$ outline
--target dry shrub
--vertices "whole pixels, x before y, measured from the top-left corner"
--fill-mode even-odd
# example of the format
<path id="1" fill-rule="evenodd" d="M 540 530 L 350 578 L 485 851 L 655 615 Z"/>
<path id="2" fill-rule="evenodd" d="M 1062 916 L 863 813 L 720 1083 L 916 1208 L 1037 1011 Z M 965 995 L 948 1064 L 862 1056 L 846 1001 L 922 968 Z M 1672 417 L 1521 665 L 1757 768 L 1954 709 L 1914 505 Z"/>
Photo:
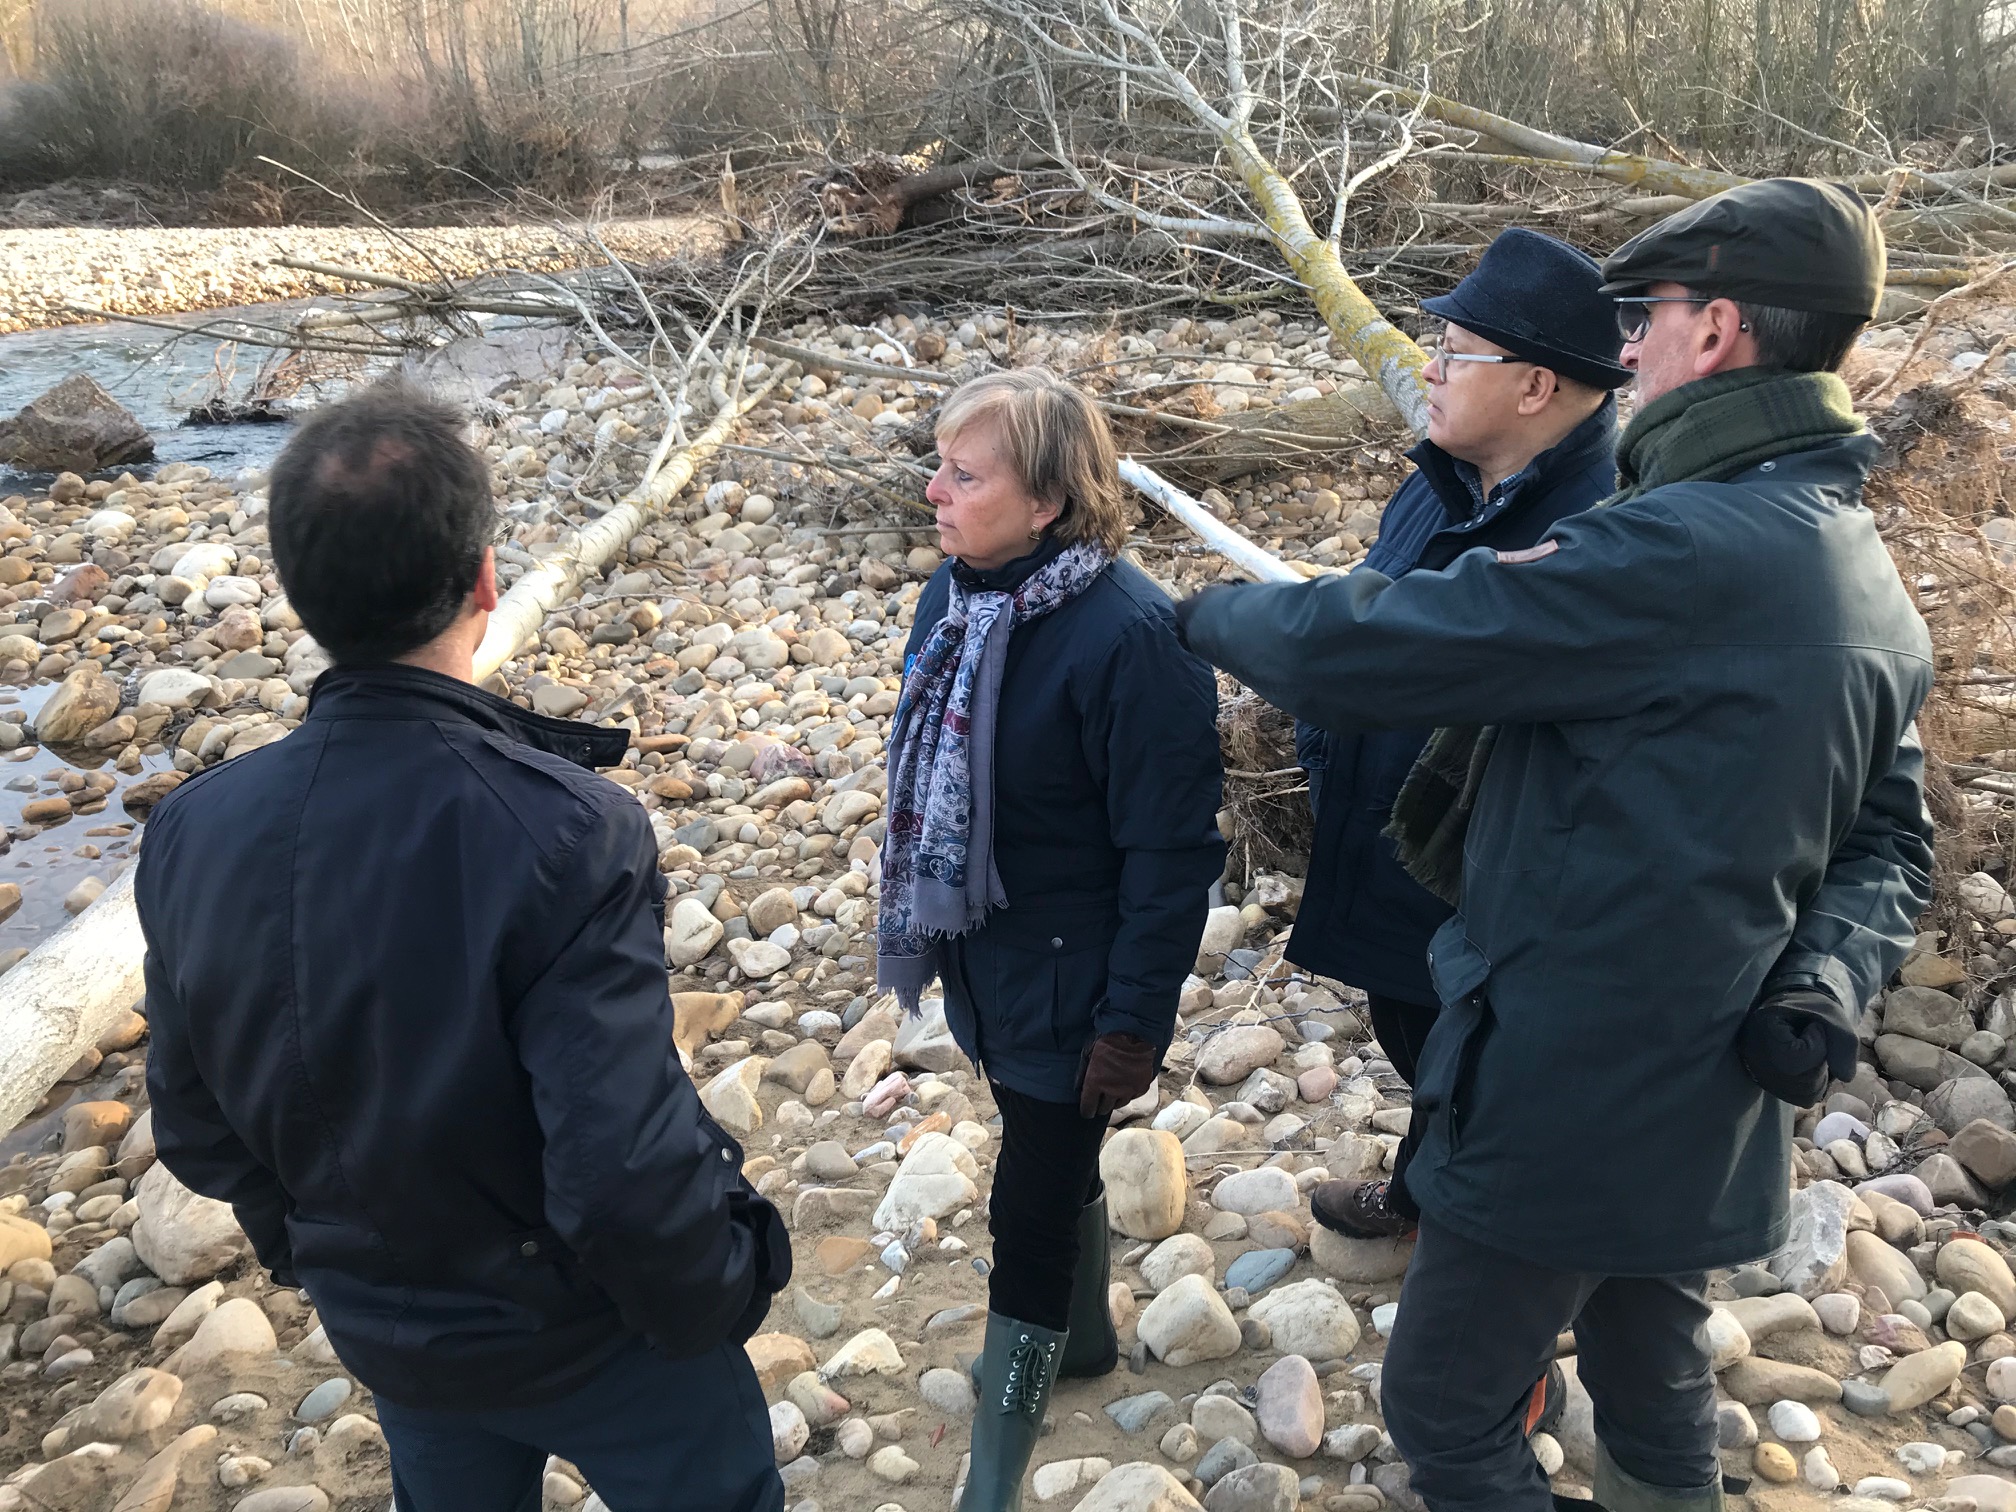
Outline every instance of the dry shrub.
<path id="1" fill-rule="evenodd" d="M 1885 449 L 1865 495 L 1907 587 L 1912 590 L 1933 638 L 1936 679 L 1919 721 L 1927 752 L 1926 797 L 1938 830 L 1933 906 L 1925 923 L 1956 940 L 1966 938 L 1955 884 L 1963 875 L 1986 868 L 2005 873 L 2015 856 L 2008 816 L 1992 794 L 1962 786 L 1971 776 L 2016 764 L 2016 546 L 2016 529 L 2001 482 L 2011 433 L 2011 412 L 1962 381 L 1910 387 L 1869 418 Z"/>
<path id="2" fill-rule="evenodd" d="M 1231 818 L 1230 871 L 1249 886 L 1260 871 L 1285 872 L 1298 877 L 1306 874 L 1314 827 L 1306 777 L 1296 760 L 1293 718 L 1221 673 L 1219 731 L 1224 777 L 1225 807 Z"/>
<path id="3" fill-rule="evenodd" d="M 44 9 L 32 114 L 18 106 L 9 114 L 33 144 L 27 158 L 0 152 L 0 173 L 15 187 L 46 180 L 59 173 L 130 179 L 177 189 L 210 190 L 269 155 L 322 168 L 347 158 L 361 138 L 361 119 L 317 69 L 305 67 L 299 46 L 283 33 L 230 17 L 194 0 L 57 0 Z"/>

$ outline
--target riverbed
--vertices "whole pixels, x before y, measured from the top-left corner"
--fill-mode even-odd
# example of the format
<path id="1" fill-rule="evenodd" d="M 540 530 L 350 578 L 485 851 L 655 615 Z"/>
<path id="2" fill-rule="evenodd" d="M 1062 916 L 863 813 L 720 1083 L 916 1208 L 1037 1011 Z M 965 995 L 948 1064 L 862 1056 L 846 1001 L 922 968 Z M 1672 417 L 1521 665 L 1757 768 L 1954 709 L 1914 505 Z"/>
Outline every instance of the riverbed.
<path id="1" fill-rule="evenodd" d="M 0 415 L 11 415 L 73 373 L 88 374 L 140 420 L 156 440 L 154 462 L 132 469 L 140 477 L 169 462 L 201 464 L 222 477 L 265 468 L 284 442 L 288 426 L 269 422 L 193 426 L 183 423 L 191 408 L 214 399 L 248 397 L 265 353 L 199 335 L 183 336 L 139 325 L 104 323 L 51 328 L 0 335 Z M 47 483 L 47 474 L 23 473 L 0 462 L 0 497 Z M 192 328 L 215 315 L 182 317 Z M 313 386 L 301 398 L 311 403 L 317 390 Z"/>
<path id="2" fill-rule="evenodd" d="M 92 321 L 90 310 L 151 317 L 316 296 L 352 287 L 325 274 L 277 265 L 280 258 L 408 278 L 466 277 L 502 268 L 550 271 L 603 262 L 604 251 L 633 262 L 648 263 L 721 244 L 724 235 L 718 218 L 694 214 L 604 221 L 593 225 L 562 218 L 549 224 L 401 229 L 394 234 L 367 227 L 167 228 L 63 227 L 0 231 L 0 332 Z"/>

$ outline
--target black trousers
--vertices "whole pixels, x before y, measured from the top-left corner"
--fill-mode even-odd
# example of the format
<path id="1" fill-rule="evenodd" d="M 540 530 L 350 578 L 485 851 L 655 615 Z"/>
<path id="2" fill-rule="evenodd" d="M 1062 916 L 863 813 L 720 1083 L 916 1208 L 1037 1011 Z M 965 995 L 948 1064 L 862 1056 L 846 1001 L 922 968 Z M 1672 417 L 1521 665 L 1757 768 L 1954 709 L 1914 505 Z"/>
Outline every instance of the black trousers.
<path id="1" fill-rule="evenodd" d="M 1698 1491 L 1720 1483 L 1714 1380 L 1705 1339 L 1705 1273 L 1632 1279 L 1552 1270 L 1474 1242 L 1425 1217 L 1404 1286 L 1381 1380 L 1381 1404 L 1388 1431 L 1410 1467 L 1413 1488 L 1434 1512 L 1554 1512 L 1549 1488 L 1524 1438 L 1524 1415 L 1533 1385 L 1552 1360 L 1558 1331 L 1573 1323 L 1579 1378 L 1593 1399 L 1596 1433 L 1603 1449 L 1623 1472 L 1655 1488 Z"/>
<path id="2" fill-rule="evenodd" d="M 1417 1064 L 1440 1011 L 1438 1005 L 1417 1003 L 1404 999 L 1367 993 L 1368 1010 L 1378 1042 L 1397 1072 L 1411 1087 L 1415 1084 Z M 1406 1167 L 1417 1152 L 1425 1127 L 1412 1121 L 1395 1155 L 1389 1190 L 1389 1206 L 1403 1216 L 1419 1218 L 1419 1210 L 1405 1188 Z"/>
<path id="3" fill-rule="evenodd" d="M 997 1083 L 989 1083 L 1003 1120 L 1002 1141 L 990 1202 L 989 1221 L 993 1242 L 993 1267 L 989 1276 L 989 1307 L 998 1314 L 1061 1332 L 1068 1327 L 1073 1274 L 1078 1255 L 1078 1220 L 1083 1207 L 1099 1194 L 1098 1156 L 1108 1120 L 1083 1118 L 1076 1103 L 1060 1104 L 1036 1099 Z"/>
<path id="4" fill-rule="evenodd" d="M 730 1343 L 691 1359 L 667 1360 L 639 1341 L 618 1354 L 585 1384 L 557 1401 L 524 1408 L 471 1411 L 407 1408 L 378 1397 L 378 1417 L 390 1451 L 396 1506 L 403 1512 L 537 1512 L 542 1503 L 542 1474 L 549 1453 L 577 1465 L 610 1512 L 781 1512 L 786 1503 L 762 1390 L 746 1352 Z"/>

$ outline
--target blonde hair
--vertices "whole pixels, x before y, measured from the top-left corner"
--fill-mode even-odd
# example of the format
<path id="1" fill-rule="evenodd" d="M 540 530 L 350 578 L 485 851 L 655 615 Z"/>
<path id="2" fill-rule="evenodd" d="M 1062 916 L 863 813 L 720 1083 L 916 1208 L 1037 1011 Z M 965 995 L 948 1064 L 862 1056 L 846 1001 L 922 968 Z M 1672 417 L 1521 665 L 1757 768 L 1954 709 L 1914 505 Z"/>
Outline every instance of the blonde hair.
<path id="1" fill-rule="evenodd" d="M 1046 368 L 1028 367 L 986 374 L 961 386 L 942 404 L 935 432 L 942 445 L 976 424 L 993 423 L 1004 454 L 1030 495 L 1059 504 L 1060 514 L 1050 529 L 1065 543 L 1092 543 L 1116 554 L 1125 542 L 1130 518 L 1129 504 L 1117 473 L 1118 453 L 1104 414 L 1080 391 Z"/>

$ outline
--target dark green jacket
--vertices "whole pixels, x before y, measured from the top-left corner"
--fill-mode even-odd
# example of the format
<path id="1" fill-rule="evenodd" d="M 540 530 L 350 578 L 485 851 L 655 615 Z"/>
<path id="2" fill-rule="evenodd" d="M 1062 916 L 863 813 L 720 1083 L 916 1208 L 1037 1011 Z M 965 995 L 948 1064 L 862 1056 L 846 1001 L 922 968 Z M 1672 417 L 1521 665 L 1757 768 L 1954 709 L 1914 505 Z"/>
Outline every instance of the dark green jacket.
<path id="1" fill-rule="evenodd" d="M 1550 1267 L 1623 1275 L 1691 1271 L 1768 1254 L 1785 1238 L 1791 1110 L 1752 1084 L 1733 1049 L 1744 1013 L 1766 992 L 1797 984 L 1827 988 L 1851 1022 L 1900 962 L 1928 896 L 1932 838 L 1913 719 L 1931 684 L 1930 640 L 1858 495 L 1877 445 L 1859 435 L 1766 463 L 1725 483 L 1678 483 L 1556 524 L 1553 554 L 1509 562 L 1486 550 L 1396 581 L 1371 572 L 1224 591 L 1201 600 L 1186 628 L 1192 647 L 1295 716 L 1337 731 L 1470 723 L 1502 726 L 1466 837 L 1463 907 L 1435 937 L 1430 967 L 1445 1009 L 1421 1059 L 1413 1104 L 1429 1125 L 1408 1186 L 1429 1216 L 1474 1239 Z"/>

